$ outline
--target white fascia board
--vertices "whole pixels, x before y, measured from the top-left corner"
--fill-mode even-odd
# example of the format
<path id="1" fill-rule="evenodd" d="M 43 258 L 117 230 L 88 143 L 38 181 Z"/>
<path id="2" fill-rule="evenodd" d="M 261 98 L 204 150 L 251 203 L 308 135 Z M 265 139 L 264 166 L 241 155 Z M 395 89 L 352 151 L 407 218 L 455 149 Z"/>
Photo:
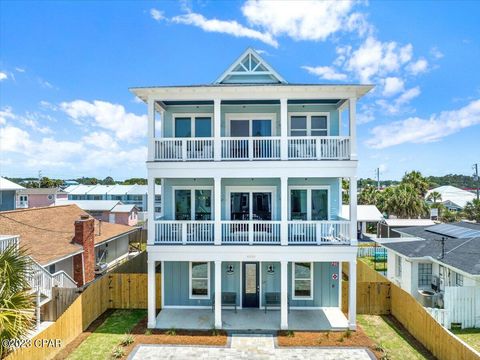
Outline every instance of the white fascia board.
<path id="1" fill-rule="evenodd" d="M 275 262 L 284 261 L 297 262 L 301 261 L 320 262 L 342 262 L 355 261 L 357 254 L 357 247 L 348 245 L 340 246 L 328 245 L 324 246 L 320 245 L 314 246 L 264 246 L 234 245 L 206 246 L 202 245 L 198 246 L 192 245 L 147 245 L 148 257 L 157 261 L 231 261 L 250 261 Z"/>

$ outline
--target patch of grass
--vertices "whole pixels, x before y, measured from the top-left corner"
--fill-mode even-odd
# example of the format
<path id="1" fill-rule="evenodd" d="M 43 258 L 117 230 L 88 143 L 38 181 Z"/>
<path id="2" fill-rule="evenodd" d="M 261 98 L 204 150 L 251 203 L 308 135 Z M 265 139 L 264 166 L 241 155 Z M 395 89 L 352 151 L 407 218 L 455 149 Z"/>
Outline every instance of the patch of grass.
<path id="1" fill-rule="evenodd" d="M 468 329 L 452 329 L 452 332 L 461 339 L 468 344 L 473 348 L 478 351 L 480 351 L 480 329 L 476 328 L 472 328 Z"/>
<path id="2" fill-rule="evenodd" d="M 368 336 L 377 344 L 377 348 L 382 350 L 383 354 L 382 359 L 401 360 L 433 359 L 435 358 L 419 345 L 417 346 L 412 344 L 416 341 L 403 329 L 398 328 L 392 319 L 386 316 L 370 315 L 358 315 L 357 320 L 360 325 Z"/>
<path id="3" fill-rule="evenodd" d="M 68 356 L 68 360 L 101 359 L 107 359 L 113 356 L 122 340 L 125 336 L 125 333 L 129 333 L 133 328 L 146 314 L 146 310 L 116 310 L 89 336 Z"/>
<path id="4" fill-rule="evenodd" d="M 344 334 L 344 335 L 346 338 L 350 338 L 352 334 L 350 329 L 347 329 Z"/>
<path id="5" fill-rule="evenodd" d="M 211 331 L 212 336 L 219 336 L 220 334 L 220 330 L 219 330 L 215 328 L 214 327 Z"/>
<path id="6" fill-rule="evenodd" d="M 146 329 L 144 334 L 147 335 L 152 335 L 152 330 L 150 329 Z"/>
<path id="7" fill-rule="evenodd" d="M 295 335 L 295 333 L 293 331 L 289 330 L 288 330 L 286 334 L 287 337 L 294 337 Z"/>
<path id="8" fill-rule="evenodd" d="M 387 271 L 387 264 L 385 259 L 377 260 L 375 263 L 375 258 L 373 257 L 362 257 L 359 259 L 365 263 L 371 268 L 377 271 Z"/>

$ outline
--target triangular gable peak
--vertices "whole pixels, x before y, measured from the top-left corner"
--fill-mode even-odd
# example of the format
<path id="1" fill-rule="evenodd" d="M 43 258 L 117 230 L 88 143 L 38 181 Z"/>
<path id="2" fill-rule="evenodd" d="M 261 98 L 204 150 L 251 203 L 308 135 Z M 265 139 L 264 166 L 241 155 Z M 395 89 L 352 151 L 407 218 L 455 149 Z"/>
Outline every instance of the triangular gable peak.
<path id="1" fill-rule="evenodd" d="M 251 48 L 248 48 L 218 79 L 213 83 L 218 84 L 263 84 L 261 83 L 272 84 L 287 83 L 256 51 Z"/>

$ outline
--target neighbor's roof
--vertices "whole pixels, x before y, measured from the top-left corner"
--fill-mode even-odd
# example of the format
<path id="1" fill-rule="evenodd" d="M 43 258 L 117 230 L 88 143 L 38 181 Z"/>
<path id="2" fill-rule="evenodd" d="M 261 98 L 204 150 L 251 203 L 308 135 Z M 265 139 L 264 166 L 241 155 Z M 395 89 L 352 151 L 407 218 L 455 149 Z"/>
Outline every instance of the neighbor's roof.
<path id="1" fill-rule="evenodd" d="M 357 205 L 357 221 L 362 222 L 377 222 L 382 220 L 383 216 L 380 212 L 375 205 Z M 349 205 L 342 205 L 342 217 L 348 219 L 350 218 L 350 209 Z"/>
<path id="2" fill-rule="evenodd" d="M 465 238 L 469 237 L 476 236 L 475 231 L 480 232 L 480 224 L 461 221 L 462 222 L 458 222 L 447 224 L 441 224 L 430 226 L 426 226 L 399 228 L 392 230 L 398 232 L 411 236 L 425 239 L 438 240 L 444 237 L 448 239 L 453 238 Z M 469 235 L 471 236 L 462 236 L 465 234 Z"/>
<path id="3" fill-rule="evenodd" d="M 137 207 L 133 204 L 118 204 L 110 211 L 113 213 L 129 213 L 135 209 Z"/>
<path id="4" fill-rule="evenodd" d="M 480 275 L 480 237 L 466 239 L 449 239 L 444 242 L 444 256 L 442 259 L 442 241 L 438 240 L 429 239 L 417 241 L 408 241 L 389 243 L 384 243 L 381 245 L 409 258 L 422 258 L 429 257 L 439 262 L 473 275 Z"/>
<path id="5" fill-rule="evenodd" d="M 2 177 L 0 177 L 0 191 L 15 190 L 19 190 L 24 189 L 24 187 L 13 182 Z"/>
<path id="6" fill-rule="evenodd" d="M 88 211 L 109 211 L 119 204 L 121 204 L 121 202 L 117 200 L 73 200 L 59 199 L 55 201 L 55 206 L 70 205 L 74 204 L 83 210 Z"/>
<path id="7" fill-rule="evenodd" d="M 135 185 L 115 185 L 108 191 L 108 195 L 126 195 L 128 191 L 132 189 Z"/>
<path id="8" fill-rule="evenodd" d="M 44 195 L 55 194 L 66 194 L 68 193 L 64 191 L 59 188 L 27 188 L 22 190 L 21 190 L 17 193 L 21 194 L 30 195 L 41 195 L 46 194 Z"/>
<path id="9" fill-rule="evenodd" d="M 72 189 L 68 191 L 69 195 L 83 195 L 85 194 L 92 189 L 92 188 L 97 185 L 79 185 Z"/>
<path id="10" fill-rule="evenodd" d="M 433 192 L 437 192 L 441 194 L 441 202 L 444 203 L 449 202 L 454 204 L 461 208 L 465 207 L 465 205 L 475 199 L 476 195 L 472 193 L 453 186 L 441 186 L 430 190 L 426 194 L 426 198 Z"/>
<path id="11" fill-rule="evenodd" d="M 20 246 L 24 246 L 32 257 L 38 262 L 43 265 L 51 263 L 83 251 L 82 246 L 72 243 L 74 236 L 74 222 L 80 219 L 80 215 L 88 215 L 76 205 L 65 205 L 63 206 L 57 206 L 25 209 L 1 212 L 0 215 L 0 234 L 20 236 Z M 134 231 L 136 229 L 129 226 L 118 224 L 113 224 L 106 222 L 102 222 L 100 235 L 98 229 L 98 221 L 95 219 L 95 245 L 99 244 L 124 234 Z"/>
<path id="12" fill-rule="evenodd" d="M 110 190 L 115 186 L 113 185 L 92 185 L 90 188 L 89 192 L 88 190 L 88 195 L 103 195 L 107 194 L 109 190 Z"/>
<path id="13" fill-rule="evenodd" d="M 104 194 L 113 195 L 146 195 L 148 192 L 148 185 L 78 185 L 80 186 L 75 186 L 70 189 L 70 186 L 64 190 L 71 195 L 106 195 Z M 161 195 L 161 186 L 156 184 L 155 189 L 156 195 Z"/>
<path id="14" fill-rule="evenodd" d="M 432 220 L 428 219 L 385 219 L 384 221 L 388 226 L 393 227 L 401 227 L 420 226 L 430 226 L 435 224 L 436 223 Z"/>

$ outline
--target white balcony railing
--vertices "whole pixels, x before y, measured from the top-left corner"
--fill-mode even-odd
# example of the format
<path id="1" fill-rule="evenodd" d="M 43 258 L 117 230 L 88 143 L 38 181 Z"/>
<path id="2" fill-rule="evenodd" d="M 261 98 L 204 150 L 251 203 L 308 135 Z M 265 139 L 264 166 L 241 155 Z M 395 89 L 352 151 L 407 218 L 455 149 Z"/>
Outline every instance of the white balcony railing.
<path id="1" fill-rule="evenodd" d="M 316 244 L 320 245 L 327 244 L 349 244 L 350 232 L 350 221 L 306 221 L 298 220 L 296 221 L 288 221 L 288 245 L 303 244 Z"/>
<path id="2" fill-rule="evenodd" d="M 19 245 L 19 237 L 17 236 L 6 236 L 0 235 L 0 253 L 5 251 L 8 247 L 13 246 L 17 249 L 18 249 Z"/>
<path id="3" fill-rule="evenodd" d="M 222 244 L 246 244 L 250 245 L 257 244 L 280 244 L 280 233 L 281 221 L 221 221 L 222 231 Z"/>
<path id="4" fill-rule="evenodd" d="M 281 150 L 282 137 L 252 137 L 240 138 L 224 137 L 220 138 L 221 149 L 219 160 L 229 161 L 234 160 L 278 160 L 282 159 L 295 160 L 350 160 L 350 138 L 339 136 L 324 136 L 320 137 L 286 137 L 287 146 L 286 155 L 282 157 Z M 214 160 L 214 138 L 161 138 L 154 140 L 154 159 L 158 161 L 195 161 L 200 160 L 209 161 Z"/>
<path id="5" fill-rule="evenodd" d="M 324 160 L 345 160 L 350 158 L 350 137 L 330 136 L 323 137 L 288 137 L 288 159 L 307 160 L 311 159 Z"/>
<path id="6" fill-rule="evenodd" d="M 157 221 L 155 224 L 155 243 L 168 244 L 213 244 L 214 240 L 214 221 L 170 221 L 166 220 L 164 221 Z"/>

